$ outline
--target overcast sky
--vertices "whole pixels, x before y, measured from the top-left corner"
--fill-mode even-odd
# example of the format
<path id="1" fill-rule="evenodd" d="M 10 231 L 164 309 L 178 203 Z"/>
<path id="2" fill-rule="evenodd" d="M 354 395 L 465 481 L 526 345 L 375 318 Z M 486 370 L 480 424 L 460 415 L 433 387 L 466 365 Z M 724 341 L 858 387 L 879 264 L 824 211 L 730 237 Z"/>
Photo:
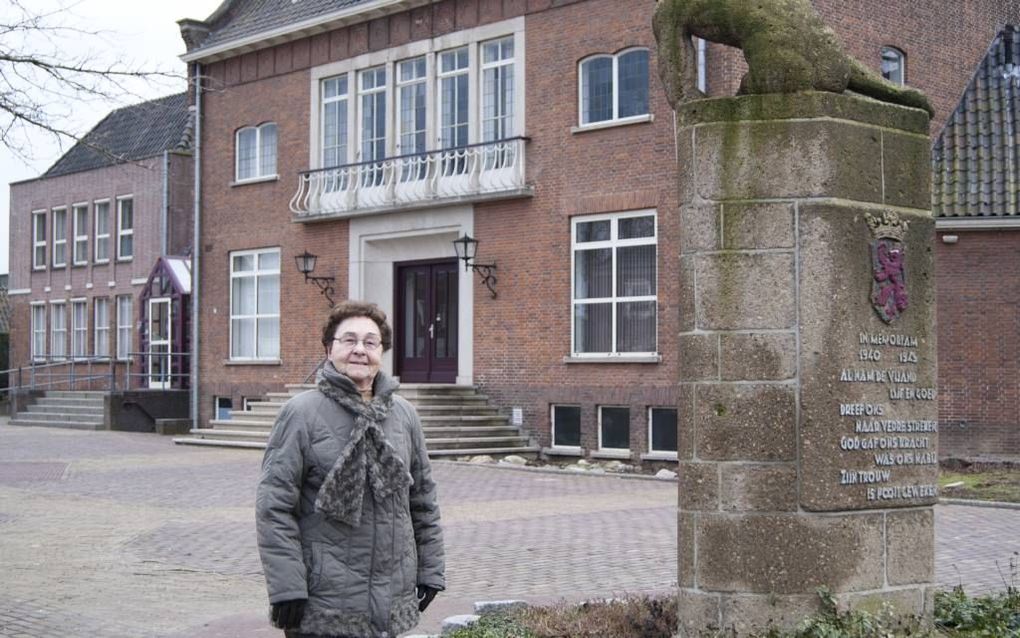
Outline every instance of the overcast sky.
<path id="1" fill-rule="evenodd" d="M 185 51 L 176 21 L 183 18 L 205 19 L 220 5 L 220 0 L 175 0 L 171 2 L 146 2 L 118 0 L 29 0 L 22 4 L 36 11 L 60 10 L 57 22 L 89 32 L 102 32 L 98 37 L 83 35 L 58 43 L 72 54 L 90 54 L 100 61 L 120 61 L 135 67 L 185 73 L 185 65 L 177 58 Z M 0 148 L 0 224 L 0 273 L 7 273 L 9 260 L 9 188 L 7 183 L 36 177 L 49 168 L 69 147 L 60 148 L 48 133 L 36 132 L 29 136 L 32 158 L 26 162 L 4 148 Z M 112 103 L 66 104 L 66 111 L 72 115 L 64 127 L 81 135 L 93 127 L 110 110 L 129 104 L 182 91 L 185 87 L 183 79 L 178 83 L 139 84 L 133 89 L 134 95 L 127 95 Z M 0 11 L 11 11 L 8 2 L 0 0 Z M 8 16 L 0 16 L 0 23 L 5 22 Z M 18 215 L 29 211 L 16 211 Z"/>

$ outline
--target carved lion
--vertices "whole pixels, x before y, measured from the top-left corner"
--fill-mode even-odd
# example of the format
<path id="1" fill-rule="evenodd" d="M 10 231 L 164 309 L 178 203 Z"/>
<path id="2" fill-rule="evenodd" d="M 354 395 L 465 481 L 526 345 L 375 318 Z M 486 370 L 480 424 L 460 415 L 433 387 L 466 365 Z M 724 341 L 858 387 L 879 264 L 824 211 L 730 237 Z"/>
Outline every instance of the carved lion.
<path id="1" fill-rule="evenodd" d="M 824 24 L 809 0 L 658 0 L 653 22 L 658 47 L 659 71 L 672 106 L 705 96 L 696 87 L 697 61 L 692 36 L 742 49 L 749 69 L 740 82 L 740 94 L 785 93 L 813 90 L 841 93 L 848 90 L 886 102 L 922 109 L 933 115 L 934 111 L 926 96 L 917 90 L 892 84 L 846 54 L 835 33 Z"/>

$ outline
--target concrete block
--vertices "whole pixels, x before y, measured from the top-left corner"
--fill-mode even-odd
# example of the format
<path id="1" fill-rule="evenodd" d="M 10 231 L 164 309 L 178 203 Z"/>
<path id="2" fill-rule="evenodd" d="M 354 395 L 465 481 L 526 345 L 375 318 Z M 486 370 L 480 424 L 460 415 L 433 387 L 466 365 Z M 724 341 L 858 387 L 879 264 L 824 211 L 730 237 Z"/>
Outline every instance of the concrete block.
<path id="1" fill-rule="evenodd" d="M 678 339 L 679 355 L 679 381 L 694 381 L 719 380 L 719 334 L 681 334 Z"/>
<path id="2" fill-rule="evenodd" d="M 720 336 L 720 375 L 722 380 L 742 380 L 746 381 L 767 380 L 784 380 L 793 378 L 796 374 L 797 353 L 795 333 L 725 333 Z"/>
<path id="3" fill-rule="evenodd" d="M 796 318 L 794 261 L 792 254 L 764 254 L 718 253 L 696 257 L 696 302 L 697 328 L 704 330 L 764 329 L 786 329 L 793 328 Z"/>
<path id="4" fill-rule="evenodd" d="M 677 465 L 679 505 L 682 510 L 689 511 L 703 510 L 716 511 L 719 507 L 719 476 L 718 463 L 703 463 L 681 462 Z"/>
<path id="5" fill-rule="evenodd" d="M 722 464 L 719 491 L 720 510 L 737 512 L 744 511 L 796 511 L 798 504 L 798 492 L 797 469 L 795 464 L 769 465 L 749 464 Z"/>
<path id="6" fill-rule="evenodd" d="M 886 516 L 887 575 L 889 585 L 893 586 L 934 582 L 935 571 L 934 565 L 935 545 L 934 515 L 930 508 L 897 512 L 891 511 Z"/>
<path id="7" fill-rule="evenodd" d="M 784 385 L 715 385 L 717 386 L 698 386 L 695 403 L 695 456 L 701 460 L 730 461 L 793 461 L 796 457 L 795 396 L 793 387 Z"/>
<path id="8" fill-rule="evenodd" d="M 756 249 L 775 249 L 792 248 L 795 241 L 793 203 L 765 202 L 755 203 L 727 203 L 722 206 L 722 249 L 727 250 Z"/>

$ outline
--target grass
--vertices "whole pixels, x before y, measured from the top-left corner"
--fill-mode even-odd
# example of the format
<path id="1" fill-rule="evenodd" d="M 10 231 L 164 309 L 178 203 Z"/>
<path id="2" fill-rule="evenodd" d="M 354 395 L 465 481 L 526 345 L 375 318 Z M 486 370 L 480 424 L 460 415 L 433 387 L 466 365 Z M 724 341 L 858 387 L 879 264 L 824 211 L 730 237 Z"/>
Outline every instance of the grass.
<path id="1" fill-rule="evenodd" d="M 969 463 L 964 461 L 952 460 L 942 463 L 939 481 L 942 497 L 1020 503 L 1020 467 L 1008 464 Z"/>

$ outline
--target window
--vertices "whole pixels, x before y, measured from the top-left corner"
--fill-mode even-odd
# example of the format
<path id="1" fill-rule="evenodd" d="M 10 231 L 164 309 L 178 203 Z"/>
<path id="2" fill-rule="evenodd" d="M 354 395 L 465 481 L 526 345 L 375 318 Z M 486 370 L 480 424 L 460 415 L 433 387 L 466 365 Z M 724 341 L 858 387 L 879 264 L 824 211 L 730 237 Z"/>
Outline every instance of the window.
<path id="1" fill-rule="evenodd" d="M 881 73 L 883 78 L 895 84 L 901 85 L 905 84 L 905 54 L 900 50 L 893 47 L 883 47 L 881 50 Z"/>
<path id="2" fill-rule="evenodd" d="M 576 218 L 572 221 L 573 284 L 572 349 L 574 356 L 639 354 L 650 355 L 656 353 L 656 217 L 653 210 L 630 213 Z"/>
<path id="3" fill-rule="evenodd" d="M 86 300 L 85 299 L 71 301 L 71 356 L 76 359 L 86 358 L 87 353 L 87 339 L 88 327 L 87 304 Z"/>
<path id="4" fill-rule="evenodd" d="M 31 356 L 34 361 L 43 361 L 46 357 L 46 307 L 44 303 L 35 303 L 31 305 L 31 331 L 32 335 L 31 346 Z"/>
<path id="5" fill-rule="evenodd" d="M 513 136 L 514 76 L 514 38 L 510 36 L 482 44 L 482 141 L 493 141 L 507 138 Z"/>
<path id="6" fill-rule="evenodd" d="M 237 182 L 275 177 L 277 173 L 277 125 L 271 122 L 255 127 L 248 127 L 238 130 L 236 137 L 236 178 Z"/>
<path id="7" fill-rule="evenodd" d="M 649 111 L 648 66 L 648 51 L 644 49 L 631 49 L 615 55 L 596 55 L 580 62 L 579 77 L 580 104 L 579 108 L 581 125 L 613 121 L 623 121 L 648 115 Z"/>
<path id="8" fill-rule="evenodd" d="M 94 209 L 94 259 L 95 263 L 108 263 L 110 256 L 110 249 L 109 245 L 110 241 L 109 201 L 95 202 Z"/>
<path id="9" fill-rule="evenodd" d="M 228 421 L 232 419 L 231 411 L 233 408 L 232 397 L 222 397 L 216 396 L 214 399 L 214 404 L 215 420 Z"/>
<path id="10" fill-rule="evenodd" d="M 52 358 L 57 360 L 65 358 L 67 353 L 67 327 L 66 304 L 62 302 L 51 303 L 51 352 Z"/>
<path id="11" fill-rule="evenodd" d="M 399 142 L 398 155 L 416 155 L 424 153 L 426 149 L 426 58 L 423 56 L 400 62 L 397 66 L 397 79 L 399 107 L 398 130 Z M 423 179 L 427 172 L 427 163 L 423 159 L 419 162 L 403 164 L 400 178 L 401 182 Z"/>
<path id="12" fill-rule="evenodd" d="M 99 357 L 109 357 L 109 300 L 106 298 L 95 298 L 93 303 L 94 311 L 94 322 L 93 355 Z"/>
<path id="13" fill-rule="evenodd" d="M 648 416 L 649 430 L 649 452 L 677 453 L 677 410 L 673 408 L 662 408 L 650 407 Z"/>
<path id="14" fill-rule="evenodd" d="M 622 450 L 629 450 L 629 428 L 630 412 L 628 407 L 611 407 L 599 406 L 599 449 Z"/>
<path id="15" fill-rule="evenodd" d="M 440 131 L 440 146 L 445 149 L 466 146 L 469 142 L 469 53 L 468 46 L 453 50 L 439 53 Z"/>
<path id="16" fill-rule="evenodd" d="M 261 251 L 248 251 L 231 253 L 230 358 L 236 360 L 279 359 L 280 314 L 279 304 L 280 290 L 280 250 L 275 248 Z"/>
<path id="17" fill-rule="evenodd" d="M 72 209 L 73 227 L 73 240 L 74 238 L 72 261 L 74 265 L 83 265 L 87 263 L 88 259 L 88 204 L 75 205 Z"/>
<path id="18" fill-rule="evenodd" d="M 53 240 L 52 267 L 62 267 L 66 265 L 67 219 L 67 214 L 66 209 L 53 209 Z"/>
<path id="19" fill-rule="evenodd" d="M 347 126 L 348 110 L 348 84 L 347 75 L 326 79 L 322 84 L 323 142 L 323 154 L 322 163 L 323 167 L 332 167 L 348 163 L 348 130 Z"/>
<path id="20" fill-rule="evenodd" d="M 553 405 L 551 411 L 552 435 L 552 447 L 564 447 L 579 448 L 581 444 L 581 408 L 577 406 Z"/>
<path id="21" fill-rule="evenodd" d="M 361 161 L 383 160 L 386 155 L 386 115 L 387 111 L 386 80 L 386 66 L 361 71 L 359 75 L 359 86 L 361 97 Z M 363 186 L 375 186 L 381 184 L 384 176 L 382 164 L 378 164 L 363 173 Z"/>
<path id="22" fill-rule="evenodd" d="M 32 213 L 32 240 L 33 244 L 32 263 L 33 270 L 44 269 L 46 266 L 46 211 L 36 211 Z"/>
<path id="23" fill-rule="evenodd" d="M 116 297 L 117 311 L 117 360 L 127 360 L 130 355 L 132 344 L 132 322 L 133 312 L 132 307 L 133 303 L 130 294 Z"/>
<path id="24" fill-rule="evenodd" d="M 117 259 L 125 261 L 133 259 L 133 200 L 130 198 L 119 198 L 117 201 L 118 212 L 117 216 L 118 222 L 118 230 Z"/>

